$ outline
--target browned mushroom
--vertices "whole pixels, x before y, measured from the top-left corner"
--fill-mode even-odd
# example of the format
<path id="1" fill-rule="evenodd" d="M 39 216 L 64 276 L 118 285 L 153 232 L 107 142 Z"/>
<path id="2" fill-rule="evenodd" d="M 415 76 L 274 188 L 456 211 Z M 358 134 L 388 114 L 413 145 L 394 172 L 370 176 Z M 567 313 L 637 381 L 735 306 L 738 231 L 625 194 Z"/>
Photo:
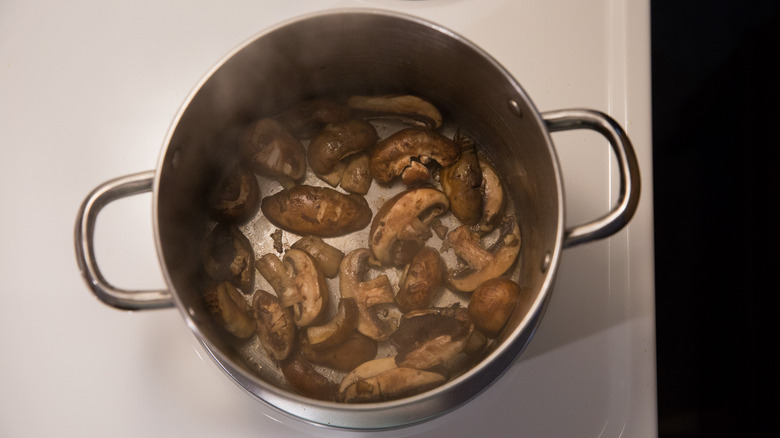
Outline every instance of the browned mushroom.
<path id="1" fill-rule="evenodd" d="M 378 346 L 377 342 L 360 333 L 356 330 L 352 330 L 342 342 L 334 346 L 326 348 L 315 349 L 310 346 L 306 337 L 301 337 L 300 342 L 300 348 L 301 352 L 311 363 L 325 366 L 338 371 L 347 372 L 352 370 L 361 364 L 375 358 L 378 350 Z"/>
<path id="2" fill-rule="evenodd" d="M 218 323 L 234 336 L 243 339 L 249 338 L 255 334 L 256 328 L 256 324 L 250 313 L 250 307 L 246 300 L 236 289 L 230 282 L 220 282 L 209 285 L 204 294 L 204 304 L 207 310 L 215 319 Z"/>
<path id="3" fill-rule="evenodd" d="M 520 286 L 515 282 L 506 278 L 495 278 L 486 281 L 476 288 L 469 301 L 468 312 L 477 329 L 490 338 L 495 338 L 506 324 L 513 311 L 520 296 Z"/>
<path id="4" fill-rule="evenodd" d="M 285 360 L 290 354 L 295 342 L 296 332 L 292 314 L 288 308 L 284 307 L 278 297 L 263 290 L 256 290 L 254 297 L 252 307 L 256 323 L 256 329 L 261 344 L 271 357 L 276 360 Z"/>
<path id="5" fill-rule="evenodd" d="M 300 180 L 304 176 L 306 168 L 306 152 L 301 142 L 274 119 L 264 118 L 253 123 L 246 128 L 239 139 L 239 151 L 255 172 L 273 178 L 288 178 L 292 180 Z"/>
<path id="6" fill-rule="evenodd" d="M 370 123 L 360 120 L 351 119 L 344 122 L 326 125 L 311 141 L 308 147 L 307 154 L 309 165 L 315 174 L 320 175 L 330 173 L 335 165 L 350 156 L 365 151 L 374 145 L 377 140 L 377 134 L 375 128 Z"/>
<path id="7" fill-rule="evenodd" d="M 343 342 L 350 333 L 354 331 L 357 326 L 359 316 L 359 312 L 357 304 L 353 298 L 342 298 L 338 304 L 338 309 L 336 315 L 323 325 L 313 326 L 309 326 L 306 330 L 306 338 L 310 347 L 316 350 L 319 350 L 335 346 Z"/>
<path id="8" fill-rule="evenodd" d="M 342 261 L 340 267 L 339 280 L 341 299 L 354 298 L 358 306 L 359 314 L 357 329 L 363 334 L 374 340 L 383 340 L 388 338 L 395 328 L 389 321 L 380 319 L 377 315 L 375 307 L 379 305 L 393 303 L 393 291 L 387 275 L 383 274 L 371 280 L 364 281 L 364 277 L 369 269 L 368 260 L 370 256 L 370 251 L 362 247 L 349 253 Z"/>
<path id="9" fill-rule="evenodd" d="M 224 223 L 218 223 L 207 237 L 204 245 L 203 258 L 203 264 L 208 276 L 217 281 L 228 281 L 247 294 L 251 293 L 253 288 L 255 275 L 254 264 L 254 254 L 250 242 L 237 227 Z"/>
<path id="10" fill-rule="evenodd" d="M 396 362 L 399 367 L 407 367 L 419 369 L 428 369 L 448 361 L 463 351 L 469 340 L 474 327 L 468 316 L 467 310 L 463 308 L 432 308 L 404 313 L 398 328 L 393 334 L 390 340 L 397 350 Z"/>
<path id="11" fill-rule="evenodd" d="M 283 262 L 275 255 L 270 253 L 266 254 L 256 261 L 256 266 L 258 270 L 274 289 L 285 307 L 292 307 L 293 311 L 295 324 L 300 327 L 306 327 L 316 322 L 324 312 L 328 305 L 329 299 L 329 293 L 324 275 L 318 270 L 312 257 L 303 251 L 291 249 L 285 254 Z"/>
<path id="12" fill-rule="evenodd" d="M 498 240 L 487 249 L 483 248 L 480 240 L 480 236 L 463 225 L 449 233 L 447 237 L 450 246 L 460 258 L 464 260 L 468 266 L 463 269 L 450 271 L 447 282 L 456 290 L 467 292 L 473 291 L 481 284 L 490 279 L 498 277 L 505 273 L 514 263 L 520 250 L 521 242 L 519 227 L 515 219 L 504 221 Z"/>
<path id="13" fill-rule="evenodd" d="M 304 251 L 310 255 L 315 261 L 319 270 L 328 278 L 333 278 L 338 275 L 339 266 L 344 254 L 341 250 L 330 245 L 323 241 L 323 239 L 317 236 L 305 236 L 291 245 L 291 249 L 299 249 Z"/>
<path id="14" fill-rule="evenodd" d="M 256 213 L 260 202 L 260 190 L 256 177 L 245 163 L 241 162 L 234 165 L 221 181 L 217 184 L 209 199 L 209 212 L 214 219 L 221 222 L 230 222 L 241 223 L 246 221 Z"/>
<path id="15" fill-rule="evenodd" d="M 506 195 L 498 173 L 494 167 L 484 159 L 480 158 L 479 163 L 482 175 L 481 191 L 483 196 L 482 201 L 482 213 L 480 221 L 475 227 L 478 232 L 482 234 L 490 233 L 500 222 L 506 206 Z"/>
<path id="16" fill-rule="evenodd" d="M 456 139 L 461 145 L 461 154 L 459 159 L 453 164 L 442 169 L 440 176 L 440 181 L 442 189 L 449 199 L 451 212 L 465 225 L 475 225 L 480 221 L 482 214 L 482 206 L 483 196 L 481 188 L 483 178 L 479 162 L 473 141 L 466 137 L 457 137 Z"/>
<path id="17" fill-rule="evenodd" d="M 364 195 L 368 192 L 373 181 L 373 177 L 370 173 L 369 164 L 369 158 L 367 154 L 363 153 L 351 156 L 348 160 L 341 179 L 340 186 L 348 192 Z"/>
<path id="18" fill-rule="evenodd" d="M 370 229 L 369 240 L 369 246 L 374 257 L 383 265 L 401 266 L 407 264 L 432 235 L 429 225 L 436 217 L 444 213 L 450 205 L 445 193 L 432 188 L 424 187 L 404 191 L 392 198 L 383 205 L 375 216 Z"/>
<path id="19" fill-rule="evenodd" d="M 314 399 L 330 401 L 335 401 L 337 397 L 337 386 L 320 373 L 297 351 L 294 351 L 287 359 L 280 362 L 280 367 L 283 375 L 293 388 L 300 394 Z"/>
<path id="20" fill-rule="evenodd" d="M 421 393 L 434 388 L 442 384 L 446 381 L 445 377 L 438 373 L 397 366 L 393 357 L 387 357 L 366 362 L 357 367 L 343 378 L 339 388 L 339 400 L 348 403 L 354 403 L 377 402 L 394 400 Z"/>
<path id="21" fill-rule="evenodd" d="M 412 181 L 419 182 L 421 178 L 418 173 L 427 171 L 423 165 L 413 165 L 414 161 L 425 164 L 432 160 L 443 166 L 447 166 L 455 162 L 460 154 L 459 146 L 450 139 L 435 131 L 415 128 L 408 128 L 399 131 L 380 141 L 372 151 L 370 158 L 370 166 L 371 172 L 375 179 L 381 183 L 388 183 L 411 167 L 416 174 Z"/>
<path id="22" fill-rule="evenodd" d="M 419 309 L 427 308 L 431 303 L 442 282 L 444 274 L 444 265 L 439 252 L 429 247 L 425 247 L 415 255 L 408 266 L 400 283 L 400 289 L 395 298 L 396 303 L 403 312 Z"/>
<path id="23" fill-rule="evenodd" d="M 289 189 L 285 189 L 263 199 L 261 203 L 261 209 L 263 213 L 271 223 L 285 230 L 302 235 L 314 235 L 324 237 L 332 237 L 347 234 L 364 228 L 371 220 L 372 212 L 367 202 L 363 196 L 352 194 L 348 195 L 329 188 L 304 185 L 299 185 Z"/>
<path id="24" fill-rule="evenodd" d="M 347 101 L 347 105 L 359 116 L 368 119 L 396 119 L 403 122 L 427 128 L 436 129 L 442 125 L 442 117 L 440 111 L 431 103 L 419 97 L 411 95 L 379 95 L 375 96 L 352 96 Z"/>
<path id="25" fill-rule="evenodd" d="M 319 132 L 326 124 L 343 122 L 349 119 L 351 114 L 350 108 L 344 104 L 330 99 L 320 98 L 316 98 L 301 102 L 289 108 L 275 118 L 298 138 L 305 139 L 311 138 Z"/>

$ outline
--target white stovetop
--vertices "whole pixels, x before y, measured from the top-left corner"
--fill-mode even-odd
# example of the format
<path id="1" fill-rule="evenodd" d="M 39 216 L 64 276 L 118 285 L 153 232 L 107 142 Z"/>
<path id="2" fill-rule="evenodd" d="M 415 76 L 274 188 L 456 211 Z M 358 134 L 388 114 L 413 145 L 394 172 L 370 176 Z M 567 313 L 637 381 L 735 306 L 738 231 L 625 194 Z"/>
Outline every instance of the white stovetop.
<path id="1" fill-rule="evenodd" d="M 204 353 L 176 310 L 124 313 L 101 304 L 84 286 L 75 262 L 72 237 L 77 208 L 90 189 L 111 178 L 154 168 L 169 126 L 188 93 L 223 55 L 264 28 L 302 13 L 338 7 L 376 7 L 406 12 L 440 23 L 476 42 L 513 73 L 541 111 L 584 106 L 612 114 L 626 129 L 637 150 L 643 180 L 641 205 L 629 227 L 610 239 L 565 250 L 547 314 L 528 348 L 497 383 L 461 409 L 428 423 L 378 436 L 560 436 L 656 436 L 650 93 L 649 0 L 565 0 L 295 1 L 96 1 L 5 0 L 0 7 L 0 191 L 2 204 L 0 266 L 3 282 L 0 309 L 0 437 L 273 436 L 360 436 L 364 434 L 320 429 L 276 414 L 235 386 Z M 113 203 L 100 215 L 96 237 L 98 258 L 105 275 L 115 284 L 134 288 L 163 287 L 153 243 L 150 194 Z M 595 134 L 577 132 L 554 134 L 565 178 L 568 224 L 583 222 L 607 212 L 616 191 L 607 143 Z"/>

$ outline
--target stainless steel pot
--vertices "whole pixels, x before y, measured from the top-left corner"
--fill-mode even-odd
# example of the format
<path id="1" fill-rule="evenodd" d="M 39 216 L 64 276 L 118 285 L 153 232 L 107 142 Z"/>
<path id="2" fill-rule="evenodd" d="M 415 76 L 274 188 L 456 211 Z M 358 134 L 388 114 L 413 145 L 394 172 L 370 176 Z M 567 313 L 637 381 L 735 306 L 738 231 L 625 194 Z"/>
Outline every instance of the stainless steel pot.
<path id="1" fill-rule="evenodd" d="M 308 422 L 345 428 L 372 429 L 399 427 L 439 416 L 468 401 L 495 381 L 528 344 L 545 311 L 563 248 L 610 236 L 621 229 L 630 219 L 637 207 L 640 183 L 637 163 L 628 137 L 613 119 L 596 111 L 577 109 L 539 113 L 515 79 L 485 52 L 455 33 L 419 18 L 371 10 L 347 10 L 310 15 L 272 28 L 231 52 L 199 84 L 182 107 L 165 142 L 157 169 L 108 181 L 89 194 L 80 209 L 75 235 L 78 264 L 88 285 L 102 301 L 117 308 L 139 310 L 177 306 L 191 330 L 221 368 L 245 390 L 276 409 Z M 391 402 L 348 405 L 307 399 L 288 390 L 280 375 L 247 359 L 246 353 L 218 334 L 201 303 L 202 275 L 200 245 L 211 224 L 204 208 L 204 195 L 226 164 L 223 140 L 238 121 L 248 117 L 274 114 L 280 109 L 315 95 L 397 93 L 422 95 L 439 107 L 450 124 L 445 129 L 464 127 L 495 162 L 511 194 L 524 239 L 515 277 L 530 297 L 517 308 L 494 351 L 470 371 L 429 392 Z M 128 290 L 114 287 L 102 276 L 95 259 L 93 237 L 97 214 L 107 204 L 121 197 L 152 191 L 155 240 L 168 289 L 155 291 Z M 578 226 L 564 225 L 564 193 L 559 167 L 550 132 L 585 128 L 599 132 L 610 142 L 617 161 L 621 188 L 618 202 L 605 216 Z M 263 236 L 266 230 L 259 220 L 244 227 L 246 233 Z M 335 243 L 359 245 L 363 242 L 353 240 Z M 261 189 L 268 195 L 274 190 L 267 184 Z M 257 237 L 255 251 L 264 250 Z"/>

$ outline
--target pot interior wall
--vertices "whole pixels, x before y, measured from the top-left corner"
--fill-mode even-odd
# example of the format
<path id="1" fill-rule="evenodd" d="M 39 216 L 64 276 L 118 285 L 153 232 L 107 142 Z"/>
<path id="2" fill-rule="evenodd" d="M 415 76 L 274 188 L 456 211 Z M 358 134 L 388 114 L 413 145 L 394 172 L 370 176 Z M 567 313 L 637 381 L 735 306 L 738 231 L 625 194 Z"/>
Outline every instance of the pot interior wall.
<path id="1" fill-rule="evenodd" d="M 273 29 L 238 50 L 209 76 L 182 112 L 161 160 L 155 205 L 159 248 L 170 284 L 193 329 L 226 357 L 235 359 L 229 348 L 208 322 L 199 298 L 205 274 L 201 267 L 200 244 L 211 226 L 204 208 L 204 195 L 236 153 L 231 138 L 245 121 L 274 114 L 289 105 L 316 96 L 346 96 L 354 94 L 407 93 L 422 96 L 434 103 L 452 125 L 461 127 L 477 139 L 477 144 L 493 159 L 514 202 L 523 237 L 518 281 L 530 294 L 512 318 L 513 331 L 526 330 L 526 340 L 535 327 L 516 327 L 537 322 L 526 315 L 528 308 L 540 313 L 550 272 L 542 268 L 545 258 L 557 259 L 561 226 L 559 181 L 555 159 L 544 126 L 535 109 L 518 85 L 503 73 L 503 69 L 459 37 L 425 23 L 384 14 L 362 13 L 342 13 L 316 16 Z M 517 102 L 517 110 L 512 110 L 509 101 Z"/>

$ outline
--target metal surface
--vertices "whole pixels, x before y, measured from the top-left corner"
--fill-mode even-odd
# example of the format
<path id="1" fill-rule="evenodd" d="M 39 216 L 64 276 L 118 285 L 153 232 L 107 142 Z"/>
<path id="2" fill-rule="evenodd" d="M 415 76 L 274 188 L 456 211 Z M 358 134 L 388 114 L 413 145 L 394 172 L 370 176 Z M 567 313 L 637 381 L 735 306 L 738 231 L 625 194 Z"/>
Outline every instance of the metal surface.
<path id="1" fill-rule="evenodd" d="M 157 248 L 166 279 L 177 305 L 192 330 L 212 357 L 241 387 L 273 407 L 306 421 L 346 428 L 369 429 L 389 428 L 412 424 L 444 414 L 462 404 L 490 385 L 526 346 L 544 314 L 564 243 L 572 245 L 607 236 L 623 227 L 636 207 L 639 183 L 630 143 L 618 131 L 597 128 L 617 125 L 610 119 L 582 113 L 548 113 L 542 118 L 517 82 L 484 52 L 460 36 L 420 19 L 375 11 L 345 11 L 311 16 L 278 26 L 237 49 L 213 70 L 190 97 L 171 130 L 153 183 L 154 215 Z M 268 115 L 309 96 L 403 92 L 425 96 L 440 108 L 453 127 L 465 128 L 496 164 L 510 192 L 524 238 L 516 279 L 533 295 L 528 306 L 517 309 L 497 348 L 479 365 L 434 391 L 397 401 L 351 406 L 308 399 L 291 393 L 272 365 L 248 359 L 242 349 L 219 336 L 201 303 L 200 243 L 211 225 L 204 210 L 204 194 L 229 161 L 222 146 L 239 118 Z M 596 129 L 610 140 L 618 158 L 625 189 L 617 208 L 604 218 L 564 231 L 561 175 L 548 130 L 583 128 Z M 123 308 L 135 305 L 124 292 L 108 286 L 96 268 L 89 239 L 99 207 L 112 199 L 149 189 L 148 172 L 138 185 L 105 184 L 93 207 L 83 207 L 90 219 L 80 219 L 76 247 L 86 269 L 88 282 Z M 248 235 L 257 234 L 253 242 L 260 242 L 267 230 L 258 221 L 243 228 Z M 373 193 L 374 200 L 385 199 L 386 193 Z M 161 295 L 156 305 L 165 304 Z M 361 242 L 340 242 L 355 246 Z"/>

